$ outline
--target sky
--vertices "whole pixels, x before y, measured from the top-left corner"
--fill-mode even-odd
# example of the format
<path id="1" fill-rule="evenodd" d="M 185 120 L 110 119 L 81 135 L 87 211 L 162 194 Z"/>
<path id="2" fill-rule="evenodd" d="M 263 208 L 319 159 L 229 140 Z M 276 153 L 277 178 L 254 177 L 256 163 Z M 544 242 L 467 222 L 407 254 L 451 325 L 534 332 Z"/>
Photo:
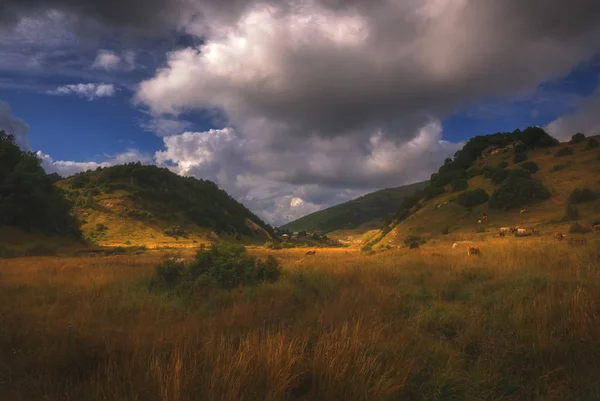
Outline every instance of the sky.
<path id="1" fill-rule="evenodd" d="M 484 2 L 476 0 L 150 0 L 3 0 L 0 6 L 0 128 L 16 136 L 20 145 L 37 153 L 45 170 L 68 176 L 87 169 L 135 161 L 167 167 L 178 174 L 212 180 L 270 224 L 277 225 L 375 190 L 425 180 L 472 136 L 538 125 L 563 141 L 577 132 L 600 134 L 600 3 L 596 0 L 509 0 Z"/>

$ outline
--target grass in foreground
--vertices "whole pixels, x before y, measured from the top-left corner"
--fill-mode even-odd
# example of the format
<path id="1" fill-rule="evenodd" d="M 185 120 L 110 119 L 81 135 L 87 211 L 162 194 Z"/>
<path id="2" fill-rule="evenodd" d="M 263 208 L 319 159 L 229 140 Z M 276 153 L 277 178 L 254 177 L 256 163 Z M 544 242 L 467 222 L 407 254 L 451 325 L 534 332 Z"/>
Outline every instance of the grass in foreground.
<path id="1" fill-rule="evenodd" d="M 453 249 L 447 244 L 414 251 L 392 250 L 369 256 L 346 250 L 318 250 L 316 256 L 304 256 L 305 250 L 251 251 L 257 256 L 274 255 L 281 260 L 285 272 L 280 282 L 226 291 L 208 287 L 200 294 L 185 297 L 148 291 L 148 281 L 163 256 L 158 253 L 90 258 L 36 257 L 0 260 L 0 390 L 3 400 L 366 400 L 600 400 L 600 315 L 600 251 L 596 244 L 573 248 L 542 238 L 491 240 L 480 245 L 484 256 L 467 258 L 465 248 Z"/>

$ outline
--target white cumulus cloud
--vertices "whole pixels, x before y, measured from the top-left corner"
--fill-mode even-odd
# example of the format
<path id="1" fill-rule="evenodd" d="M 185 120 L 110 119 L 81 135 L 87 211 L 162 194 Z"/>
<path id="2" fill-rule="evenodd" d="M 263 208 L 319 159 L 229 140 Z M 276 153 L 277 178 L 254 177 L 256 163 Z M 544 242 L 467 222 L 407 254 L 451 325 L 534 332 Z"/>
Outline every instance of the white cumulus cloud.
<path id="1" fill-rule="evenodd" d="M 80 83 L 78 84 L 72 84 L 60 86 L 49 92 L 49 94 L 58 95 L 76 95 L 91 101 L 99 98 L 115 96 L 117 90 L 115 86 L 111 84 L 98 83 L 88 83 L 86 84 Z"/>

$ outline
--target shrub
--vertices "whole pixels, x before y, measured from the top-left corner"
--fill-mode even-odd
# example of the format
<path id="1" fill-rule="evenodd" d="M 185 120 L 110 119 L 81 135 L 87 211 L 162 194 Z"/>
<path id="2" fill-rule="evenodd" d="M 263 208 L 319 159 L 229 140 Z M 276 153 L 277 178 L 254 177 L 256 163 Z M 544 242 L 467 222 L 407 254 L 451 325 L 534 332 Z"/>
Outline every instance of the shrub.
<path id="1" fill-rule="evenodd" d="M 532 174 L 533 174 L 540 170 L 539 169 L 538 165 L 534 162 L 532 161 L 528 161 L 522 164 L 521 163 L 521 168 L 527 171 Z"/>
<path id="2" fill-rule="evenodd" d="M 573 135 L 569 143 L 570 144 L 575 144 L 583 142 L 586 138 L 584 134 L 582 133 L 577 133 Z"/>
<path id="3" fill-rule="evenodd" d="M 409 246 L 414 243 L 416 243 L 420 245 L 426 243 L 426 240 L 425 240 L 419 236 L 415 235 L 409 235 L 404 241 L 404 243 L 408 246 Z"/>
<path id="4" fill-rule="evenodd" d="M 265 248 L 269 249 L 273 249 L 274 244 L 272 244 L 274 243 L 269 241 L 265 243 L 264 246 Z"/>
<path id="5" fill-rule="evenodd" d="M 576 222 L 570 227 L 569 232 L 570 233 L 579 233 L 583 234 L 588 233 L 592 231 L 591 229 L 582 225 L 578 222 Z"/>
<path id="6" fill-rule="evenodd" d="M 574 153 L 574 149 L 570 147 L 564 147 L 560 149 L 555 153 L 555 157 L 561 157 L 569 155 L 571 155 Z"/>
<path id="7" fill-rule="evenodd" d="M 150 282 L 151 288 L 157 288 L 172 287 L 179 282 L 183 275 L 185 270 L 184 262 L 180 260 L 177 256 L 171 255 L 167 255 L 164 261 L 156 267 L 155 273 Z"/>
<path id="8" fill-rule="evenodd" d="M 588 202 L 593 201 L 598 197 L 591 189 L 587 188 L 579 189 L 581 188 L 575 188 L 570 194 L 568 200 L 569 203 L 576 204 Z"/>
<path id="9" fill-rule="evenodd" d="M 508 167 L 508 163 L 505 161 L 500 161 L 502 162 L 498 163 L 497 168 L 502 169 L 506 169 L 504 168 Z"/>
<path id="10" fill-rule="evenodd" d="M 297 247 L 296 244 L 286 241 L 285 241 L 281 243 L 281 247 L 284 249 L 296 248 Z"/>
<path id="11" fill-rule="evenodd" d="M 455 192 L 467 189 L 468 187 L 468 183 L 466 180 L 462 179 L 456 179 L 451 182 L 452 192 Z"/>
<path id="12" fill-rule="evenodd" d="M 449 234 L 450 230 L 448 226 L 446 226 L 441 230 L 441 234 L 444 235 L 445 235 Z"/>
<path id="13" fill-rule="evenodd" d="M 459 195 L 457 201 L 458 204 L 466 208 L 473 207 L 484 203 L 488 201 L 489 195 L 482 189 L 477 189 L 467 191 Z"/>
<path id="14" fill-rule="evenodd" d="M 600 147 L 600 143 L 595 138 L 591 138 L 589 139 L 588 139 L 587 143 L 584 149 L 584 150 L 588 151 L 589 150 L 596 149 Z"/>
<path id="15" fill-rule="evenodd" d="M 487 231 L 485 227 L 486 226 L 478 226 L 475 231 L 477 233 L 485 233 Z"/>
<path id="16" fill-rule="evenodd" d="M 504 169 L 498 169 L 492 174 L 491 179 L 494 184 L 499 185 L 507 178 L 509 174 L 508 170 Z"/>
<path id="17" fill-rule="evenodd" d="M 518 152 L 520 153 L 515 153 L 513 160 L 514 163 L 520 163 L 527 160 L 528 158 L 528 156 L 526 152 Z"/>
<path id="18" fill-rule="evenodd" d="M 366 244 L 361 247 L 361 251 L 365 252 L 369 252 L 372 251 L 372 244 L 368 243 Z"/>
<path id="19" fill-rule="evenodd" d="M 549 198 L 550 194 L 541 181 L 532 179 L 525 170 L 515 170 L 510 173 L 508 178 L 502 184 L 492 195 L 490 199 L 489 206 L 495 209 L 509 209 L 526 205 Z"/>
<path id="20" fill-rule="evenodd" d="M 565 211 L 565 215 L 563 218 L 564 221 L 568 221 L 577 220 L 579 217 L 579 211 L 576 205 L 572 204 L 573 203 L 568 203 L 566 206 Z"/>
<path id="21" fill-rule="evenodd" d="M 95 226 L 95 231 L 99 232 L 103 232 L 108 230 L 108 227 L 101 223 L 97 223 Z"/>
<path id="22" fill-rule="evenodd" d="M 280 275 L 280 268 L 278 262 L 272 257 L 268 257 L 264 262 L 248 255 L 244 246 L 240 245 L 213 244 L 210 248 L 201 247 L 198 251 L 194 260 L 189 266 L 184 275 L 185 280 L 196 281 L 200 276 L 205 275 L 213 278 L 220 287 L 227 289 L 236 287 L 240 285 L 251 285 L 260 283 L 265 281 L 269 282 L 276 281 Z"/>
<path id="23" fill-rule="evenodd" d="M 184 237 L 187 235 L 186 234 L 182 228 L 178 225 L 173 225 L 172 227 L 164 231 L 164 234 L 175 238 L 180 237 Z"/>

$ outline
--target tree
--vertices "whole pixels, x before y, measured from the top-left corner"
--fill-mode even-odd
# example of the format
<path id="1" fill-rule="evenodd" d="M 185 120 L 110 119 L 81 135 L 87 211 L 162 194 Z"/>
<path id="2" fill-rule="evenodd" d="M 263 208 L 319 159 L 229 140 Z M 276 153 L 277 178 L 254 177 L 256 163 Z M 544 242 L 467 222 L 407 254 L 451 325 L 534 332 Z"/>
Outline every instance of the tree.
<path id="1" fill-rule="evenodd" d="M 575 144 L 583 142 L 586 138 L 584 134 L 582 133 L 577 133 L 573 135 L 570 142 L 568 143 L 572 144 Z"/>
<path id="2" fill-rule="evenodd" d="M 13 136 L 0 131 L 0 225 L 3 224 L 27 230 L 38 230 L 46 234 L 56 234 L 77 237 L 81 236 L 78 222 L 70 213 L 73 205 L 65 198 L 64 193 L 53 185 L 53 177 L 48 176 L 41 166 L 41 162 L 37 157 L 35 153 L 21 150 L 17 144 Z"/>
<path id="3" fill-rule="evenodd" d="M 551 193 L 544 187 L 541 181 L 535 180 L 524 170 L 515 170 L 510 173 L 508 177 L 496 191 L 492 195 L 489 202 L 490 208 L 507 210 L 508 209 L 519 207 L 549 198 Z"/>
<path id="4" fill-rule="evenodd" d="M 473 190 L 467 191 L 459 195 L 457 201 L 458 204 L 466 208 L 470 208 L 488 202 L 489 196 L 485 190 L 478 188 Z"/>

